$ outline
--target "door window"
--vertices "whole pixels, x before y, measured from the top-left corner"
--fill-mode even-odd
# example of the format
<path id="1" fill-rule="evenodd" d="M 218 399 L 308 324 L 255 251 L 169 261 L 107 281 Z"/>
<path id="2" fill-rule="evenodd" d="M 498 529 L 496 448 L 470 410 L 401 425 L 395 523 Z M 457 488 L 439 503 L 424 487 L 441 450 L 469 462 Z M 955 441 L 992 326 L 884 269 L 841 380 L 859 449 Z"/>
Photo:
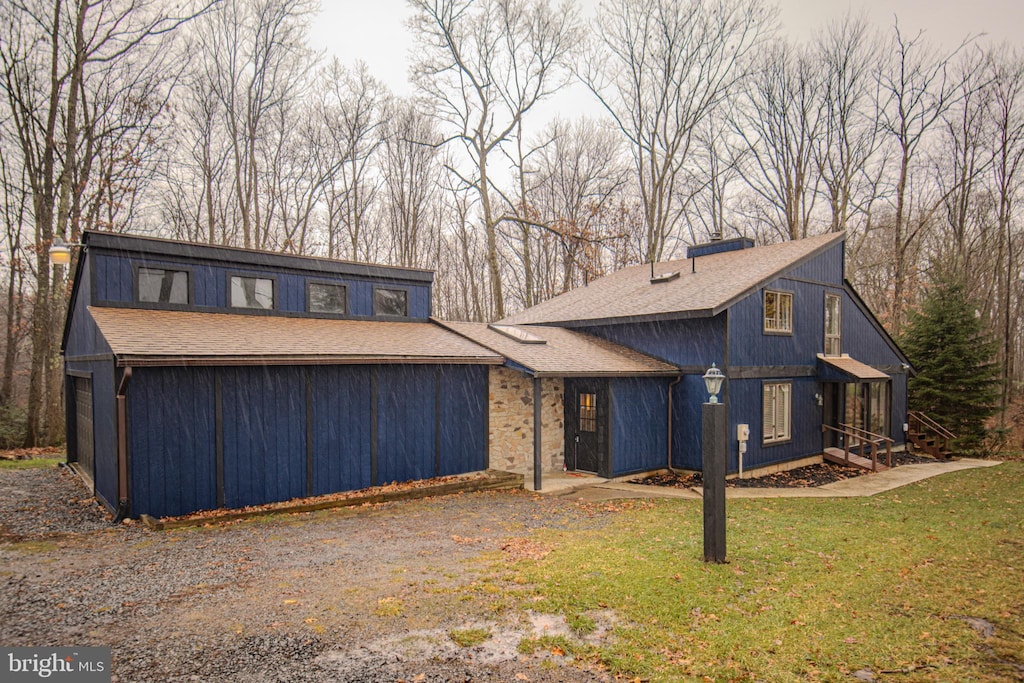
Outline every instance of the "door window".
<path id="1" fill-rule="evenodd" d="M 579 428 L 581 432 L 597 432 L 597 419 L 596 394 L 592 393 L 579 393 Z"/>

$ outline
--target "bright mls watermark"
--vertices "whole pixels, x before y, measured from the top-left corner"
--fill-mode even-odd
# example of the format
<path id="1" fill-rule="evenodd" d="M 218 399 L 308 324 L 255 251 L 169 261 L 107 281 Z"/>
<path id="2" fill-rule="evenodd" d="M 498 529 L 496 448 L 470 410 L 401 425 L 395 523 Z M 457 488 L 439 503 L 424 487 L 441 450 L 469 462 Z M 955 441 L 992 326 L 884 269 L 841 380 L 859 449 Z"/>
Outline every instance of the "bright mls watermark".
<path id="1" fill-rule="evenodd" d="M 36 648 L 20 647 L 0 647 L 0 679 L 6 683 L 17 683 L 43 680 L 61 683 L 65 682 L 84 683 L 111 683 L 111 647 L 40 647 Z"/>

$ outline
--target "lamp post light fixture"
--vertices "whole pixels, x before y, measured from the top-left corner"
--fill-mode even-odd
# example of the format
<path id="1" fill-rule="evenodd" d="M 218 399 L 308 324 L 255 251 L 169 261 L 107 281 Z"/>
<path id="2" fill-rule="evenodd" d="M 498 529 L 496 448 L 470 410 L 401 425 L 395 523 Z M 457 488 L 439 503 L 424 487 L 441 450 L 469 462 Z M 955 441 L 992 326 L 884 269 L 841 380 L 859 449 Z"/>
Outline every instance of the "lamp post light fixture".
<path id="1" fill-rule="evenodd" d="M 703 380 L 707 391 L 710 397 L 708 403 L 713 404 L 717 404 L 720 391 L 725 378 L 725 375 L 712 362 L 712 365 L 703 376 Z"/>

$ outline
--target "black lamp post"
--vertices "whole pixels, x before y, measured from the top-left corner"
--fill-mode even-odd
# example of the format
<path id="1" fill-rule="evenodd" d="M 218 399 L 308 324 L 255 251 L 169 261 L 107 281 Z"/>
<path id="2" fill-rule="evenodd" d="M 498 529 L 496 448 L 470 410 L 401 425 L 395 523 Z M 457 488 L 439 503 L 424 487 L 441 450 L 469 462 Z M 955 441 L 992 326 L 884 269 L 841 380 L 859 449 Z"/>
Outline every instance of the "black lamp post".
<path id="1" fill-rule="evenodd" d="M 710 399 L 702 405 L 702 466 L 704 533 L 704 562 L 722 563 L 726 562 L 725 503 L 725 485 L 728 432 L 728 422 L 725 404 L 718 403 L 718 395 L 725 379 L 724 375 L 713 363 L 703 378 Z"/>

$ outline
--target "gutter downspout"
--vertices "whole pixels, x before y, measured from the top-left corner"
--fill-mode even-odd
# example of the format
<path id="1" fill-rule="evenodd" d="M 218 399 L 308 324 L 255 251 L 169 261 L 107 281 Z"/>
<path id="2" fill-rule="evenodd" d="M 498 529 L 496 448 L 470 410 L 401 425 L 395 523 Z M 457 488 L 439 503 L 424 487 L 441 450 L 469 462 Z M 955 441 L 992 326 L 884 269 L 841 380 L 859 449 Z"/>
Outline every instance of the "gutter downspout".
<path id="1" fill-rule="evenodd" d="M 673 389 L 682 379 L 682 375 L 679 375 L 668 384 L 667 405 L 667 468 L 671 473 L 675 473 L 672 462 L 672 448 L 673 418 Z"/>
<path id="2" fill-rule="evenodd" d="M 125 366 L 116 396 L 117 420 L 117 454 L 118 476 L 118 505 L 116 514 L 113 523 L 119 523 L 128 516 L 129 509 L 127 493 L 127 407 L 126 396 L 127 386 L 132 374 L 131 366 Z"/>

